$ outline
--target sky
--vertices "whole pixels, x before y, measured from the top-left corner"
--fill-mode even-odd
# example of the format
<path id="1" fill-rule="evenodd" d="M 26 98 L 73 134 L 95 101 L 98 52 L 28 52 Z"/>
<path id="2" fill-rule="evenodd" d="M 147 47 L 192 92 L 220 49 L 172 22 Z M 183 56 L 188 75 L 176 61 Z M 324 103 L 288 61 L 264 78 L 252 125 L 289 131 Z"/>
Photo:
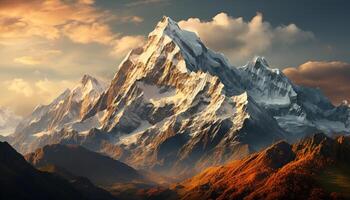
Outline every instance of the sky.
<path id="1" fill-rule="evenodd" d="M 108 81 L 112 78 L 119 64 L 129 50 L 143 44 L 149 32 L 153 30 L 157 22 L 165 15 L 179 22 L 180 27 L 195 32 L 209 48 L 224 53 L 234 66 L 240 66 L 257 55 L 264 56 L 272 67 L 281 69 L 293 81 L 298 84 L 320 88 L 335 104 L 339 104 L 344 100 L 350 100 L 350 36 L 349 15 L 350 1 L 344 0 L 189 0 L 45 0 L 0 0 L 0 106 L 9 108 L 19 115 L 27 115 L 39 104 L 47 104 L 67 88 L 73 88 L 84 74 L 89 74 Z"/>

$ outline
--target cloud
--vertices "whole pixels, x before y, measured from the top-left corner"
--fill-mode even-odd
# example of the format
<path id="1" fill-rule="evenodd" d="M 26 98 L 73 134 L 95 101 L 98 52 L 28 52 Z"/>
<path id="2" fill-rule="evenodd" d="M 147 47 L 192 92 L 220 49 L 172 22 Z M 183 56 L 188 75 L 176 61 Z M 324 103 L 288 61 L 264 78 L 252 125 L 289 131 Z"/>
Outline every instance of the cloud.
<path id="1" fill-rule="evenodd" d="M 43 50 L 35 51 L 35 55 L 33 56 L 23 56 L 14 58 L 14 62 L 17 63 L 24 65 L 35 66 L 39 65 L 47 61 L 55 56 L 60 55 L 62 52 L 60 50 L 54 49 L 50 49 L 52 50 Z"/>
<path id="2" fill-rule="evenodd" d="M 144 36 L 125 36 L 115 41 L 115 45 L 113 50 L 111 54 L 117 56 L 124 55 L 129 51 L 134 48 L 141 46 L 144 44 L 145 40 Z"/>
<path id="3" fill-rule="evenodd" d="M 0 86 L 7 88 L 8 91 L 5 93 L 0 93 L 0 104 L 10 108 L 20 115 L 25 115 L 32 111 L 34 107 L 40 104 L 46 104 L 50 102 L 55 98 L 61 93 L 68 88 L 72 88 L 76 83 L 75 81 L 65 80 L 50 80 L 46 78 L 37 80 L 32 80 L 20 78 L 13 78 L 15 79 L 0 82 Z"/>
<path id="4" fill-rule="evenodd" d="M 33 84 L 37 90 L 37 94 L 48 99 L 52 100 L 57 97 L 59 93 L 67 89 L 68 88 L 70 88 L 76 83 L 74 82 L 66 80 L 52 81 L 51 81 L 46 78 L 45 79 L 39 80 L 35 82 Z"/>
<path id="5" fill-rule="evenodd" d="M 122 22 L 127 22 L 140 23 L 144 21 L 144 19 L 142 17 L 138 16 L 125 16 L 120 18 Z"/>
<path id="6" fill-rule="evenodd" d="M 8 89 L 8 90 L 13 91 L 17 93 L 23 94 L 25 97 L 29 97 L 32 96 L 33 92 L 33 90 L 31 86 L 30 86 L 28 82 L 24 81 L 23 79 L 17 78 L 11 81 L 7 81 Z"/>
<path id="7" fill-rule="evenodd" d="M 93 0 L 77 0 L 80 2 L 78 3 L 86 4 L 91 5 L 89 4 L 93 4 L 96 2 Z"/>
<path id="8" fill-rule="evenodd" d="M 244 21 L 242 17 L 236 18 L 232 17 L 224 13 L 219 13 L 209 21 L 202 21 L 197 18 L 191 18 L 179 22 L 180 27 L 194 32 L 199 36 L 208 47 L 224 53 L 229 56 L 233 62 L 243 62 L 259 54 L 263 54 L 274 49 L 276 47 L 286 45 L 291 45 L 313 39 L 314 35 L 310 32 L 301 30 L 294 24 L 290 24 L 286 26 L 280 26 L 274 27 L 268 22 L 264 21 L 261 13 L 257 13 L 250 21 Z"/>
<path id="9" fill-rule="evenodd" d="M 109 22 L 115 20 L 125 23 L 127 22 L 138 23 L 142 22 L 143 18 L 133 15 L 117 16 L 107 11 L 96 8 L 93 0 L 74 0 L 70 1 L 60 0 L 52 0 L 48 1 L 34 0 L 29 1 L 23 0 L 15 0 L 13 1 L 5 0 L 1 3 L 0 10 L 0 41 L 8 39 L 12 39 L 36 37 L 41 37 L 50 40 L 56 40 L 65 36 L 66 36 L 74 42 L 83 44 L 94 43 L 108 44 L 121 34 L 112 32 Z"/>
<path id="10" fill-rule="evenodd" d="M 295 68 L 294 67 L 290 67 L 283 70 L 286 76 L 290 78 L 294 83 L 301 85 L 320 88 L 332 101 L 335 104 L 340 104 L 344 100 L 350 100 L 350 64 L 348 63 L 337 61 L 328 62 L 316 61 L 309 61 Z"/>
<path id="11" fill-rule="evenodd" d="M 24 56 L 20 57 L 16 58 L 15 57 L 14 62 L 26 65 L 37 65 L 42 63 L 42 59 L 36 57 L 28 56 Z"/>
<path id="12" fill-rule="evenodd" d="M 0 0 L 0 75 L 0 105 L 8 106 L 22 114 L 27 114 L 38 104 L 48 103 L 65 89 L 73 85 L 73 80 L 80 79 L 81 74 L 88 72 L 94 75 L 98 75 L 110 78 L 112 76 L 110 72 L 115 70 L 114 65 L 132 48 L 141 44 L 144 40 L 142 36 L 137 35 L 133 36 L 124 34 L 118 29 L 128 23 L 137 24 L 143 22 L 143 18 L 136 15 L 113 13 L 107 10 L 103 10 L 97 6 L 93 0 L 52 0 L 48 1 L 36 0 Z"/>
<path id="13" fill-rule="evenodd" d="M 168 0 L 138 0 L 127 4 L 125 5 L 129 7 L 140 6 L 149 4 L 162 3 L 167 3 L 170 1 Z"/>
<path id="14" fill-rule="evenodd" d="M 0 8 L 0 38 L 14 38 L 38 36 L 53 40 L 53 39 L 57 39 L 61 36 L 60 31 L 60 27 L 63 25 L 75 22 L 93 23 L 106 17 L 107 14 L 99 11 L 92 6 L 93 1 L 69 1 L 67 2 L 59 0 L 42 1 L 36 0 L 28 1 L 22 0 L 8 1 L 4 0 Z"/>
<path id="15" fill-rule="evenodd" d="M 63 29 L 63 33 L 67 36 L 73 41 L 79 43 L 85 44 L 93 42 L 95 42 L 103 44 L 108 44 L 113 40 L 115 36 L 111 31 L 108 25 L 104 24 L 97 23 L 97 22 L 89 24 L 75 22 L 77 23 L 72 23 L 65 25 Z"/>
<path id="16" fill-rule="evenodd" d="M 139 36 L 126 35 L 118 31 L 118 26 L 127 23 L 141 23 L 144 19 L 136 15 L 120 14 L 114 14 L 107 10 L 103 10 L 96 6 L 92 0 L 52 0 L 48 1 L 36 0 L 1 0 L 0 7 L 0 69 L 6 69 L 5 74 L 11 74 L 12 79 L 17 76 L 13 73 L 31 72 L 29 70 L 39 70 L 45 73 L 56 74 L 60 76 L 70 76 L 79 75 L 88 70 L 96 74 L 107 70 L 114 62 L 118 62 L 122 58 L 123 54 L 127 47 L 123 42 L 141 41 Z M 60 52 L 58 54 L 42 52 L 52 48 Z M 112 51 L 117 51 L 117 56 L 110 56 Z M 19 72 L 20 67 L 24 70 Z M 112 24 L 117 26 L 112 28 Z M 131 40 L 134 36 L 135 40 Z"/>

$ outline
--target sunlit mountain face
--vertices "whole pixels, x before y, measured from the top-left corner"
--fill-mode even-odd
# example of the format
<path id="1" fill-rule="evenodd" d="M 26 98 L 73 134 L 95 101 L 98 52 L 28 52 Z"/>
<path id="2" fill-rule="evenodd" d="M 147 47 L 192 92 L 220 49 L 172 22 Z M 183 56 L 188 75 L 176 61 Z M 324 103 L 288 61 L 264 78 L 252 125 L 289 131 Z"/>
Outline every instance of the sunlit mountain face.
<path id="1" fill-rule="evenodd" d="M 178 2 L 160 0 L 114 1 L 19 1 L 0 1 L 0 45 L 7 49 L 7 54 L 0 49 L 1 90 L 0 95 L 0 141 L 7 141 L 0 144 L 0 173 L 5 180 L 1 182 L 0 199 L 136 199 L 348 199 L 350 186 L 349 161 L 350 107 L 348 103 L 350 76 L 349 56 L 342 45 L 349 40 L 341 35 L 348 32 L 347 28 L 336 36 L 327 30 L 320 31 L 319 19 L 327 16 L 325 8 L 338 20 L 343 20 L 344 13 L 340 12 L 347 3 L 339 2 L 330 9 L 329 3 L 321 1 L 311 17 L 305 9 L 311 6 L 307 2 L 299 11 L 301 19 L 290 12 L 297 6 L 295 2 L 279 7 L 279 12 L 286 10 L 282 16 L 275 16 L 277 2 L 271 1 L 262 8 L 260 2 L 245 3 L 240 1 L 208 3 Z M 200 8 L 201 12 L 186 8 L 195 5 Z M 235 14 L 230 6 L 242 9 Z M 328 26 L 337 26 L 336 21 Z M 311 19 L 318 22 L 309 24 Z"/>

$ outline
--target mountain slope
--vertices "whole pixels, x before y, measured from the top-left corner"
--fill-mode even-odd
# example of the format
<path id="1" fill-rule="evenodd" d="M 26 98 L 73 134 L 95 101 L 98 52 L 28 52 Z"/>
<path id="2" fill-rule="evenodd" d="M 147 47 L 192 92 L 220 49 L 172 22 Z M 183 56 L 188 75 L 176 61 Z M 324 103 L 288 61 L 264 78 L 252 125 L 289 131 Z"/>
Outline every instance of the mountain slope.
<path id="1" fill-rule="evenodd" d="M 53 174 L 42 172 L 35 169 L 18 153 L 6 142 L 0 142 L 0 199 L 73 199 L 104 199 L 109 200 L 114 198 L 106 192 L 100 189 L 96 189 L 94 194 L 90 196 L 85 195 L 84 190 L 62 178 Z M 94 186 L 89 186 L 94 189 Z"/>
<path id="2" fill-rule="evenodd" d="M 37 168 L 44 168 L 52 166 L 56 168 L 60 168 L 75 176 L 85 177 L 92 181 L 95 184 L 103 186 L 109 186 L 116 183 L 133 182 L 138 182 L 145 181 L 143 177 L 135 170 L 127 165 L 121 162 L 88 150 L 82 147 L 76 146 L 68 146 L 57 144 L 53 145 L 48 145 L 40 149 L 37 149 L 34 153 L 28 154 L 24 157 L 27 161 Z"/>
<path id="3" fill-rule="evenodd" d="M 348 170 L 343 170 L 345 166 L 349 167 L 350 139 L 347 137 L 341 137 L 336 140 L 329 138 L 322 134 L 317 134 L 312 137 L 307 138 L 293 145 L 283 142 L 279 142 L 260 152 L 252 155 L 242 160 L 232 162 L 228 165 L 210 168 L 196 176 L 187 180 L 180 184 L 175 186 L 174 190 L 178 192 L 182 199 L 310 199 L 342 199 L 341 196 L 349 198 L 350 180 L 350 174 Z M 328 170 L 333 172 L 337 169 L 337 174 L 333 174 L 333 178 L 337 176 L 342 177 L 343 183 L 333 182 L 332 177 L 323 178 Z"/>

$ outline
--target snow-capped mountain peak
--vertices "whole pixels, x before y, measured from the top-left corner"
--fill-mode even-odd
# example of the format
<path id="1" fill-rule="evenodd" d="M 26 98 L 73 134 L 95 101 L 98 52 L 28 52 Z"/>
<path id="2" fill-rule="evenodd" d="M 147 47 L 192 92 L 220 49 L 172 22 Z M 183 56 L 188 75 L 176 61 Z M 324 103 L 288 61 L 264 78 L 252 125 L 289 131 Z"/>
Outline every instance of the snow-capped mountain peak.
<path id="1" fill-rule="evenodd" d="M 282 74 L 281 73 L 280 69 L 276 68 L 271 68 L 267 61 L 264 57 L 260 56 L 256 56 L 244 66 L 241 68 L 247 68 L 244 70 L 249 70 L 253 72 L 259 73 L 263 72 L 265 76 L 266 75 L 272 73 L 274 73 L 278 75 Z M 287 79 L 286 76 L 285 79 Z"/>
<path id="2" fill-rule="evenodd" d="M 287 77 L 286 78 L 279 68 L 271 68 L 271 67 L 265 58 L 261 56 L 255 56 L 251 61 L 247 61 L 249 62 L 244 66 L 239 68 L 241 69 L 255 73 L 263 73 L 264 76 L 279 76 L 284 79 L 289 81 Z"/>
<path id="3" fill-rule="evenodd" d="M 95 78 L 92 76 L 88 74 L 84 74 L 80 81 L 81 84 L 84 85 L 88 84 L 89 82 L 93 82 L 95 84 L 99 84 L 99 81 Z"/>
<path id="4" fill-rule="evenodd" d="M 158 38 L 160 38 L 166 35 L 176 42 L 182 50 L 187 50 L 188 52 L 187 53 L 193 54 L 197 56 L 201 55 L 204 49 L 205 50 L 206 49 L 198 37 L 195 33 L 184 30 L 181 29 L 176 22 L 171 19 L 171 18 L 164 16 L 161 21 L 157 24 L 156 28 L 149 35 L 150 37 L 155 36 Z"/>
<path id="5" fill-rule="evenodd" d="M 92 101 L 98 97 L 105 89 L 106 88 L 106 84 L 89 75 L 85 74 L 82 78 L 79 84 L 75 86 L 72 92 L 73 99 L 78 102 L 84 100 L 85 98 L 89 98 Z"/>

